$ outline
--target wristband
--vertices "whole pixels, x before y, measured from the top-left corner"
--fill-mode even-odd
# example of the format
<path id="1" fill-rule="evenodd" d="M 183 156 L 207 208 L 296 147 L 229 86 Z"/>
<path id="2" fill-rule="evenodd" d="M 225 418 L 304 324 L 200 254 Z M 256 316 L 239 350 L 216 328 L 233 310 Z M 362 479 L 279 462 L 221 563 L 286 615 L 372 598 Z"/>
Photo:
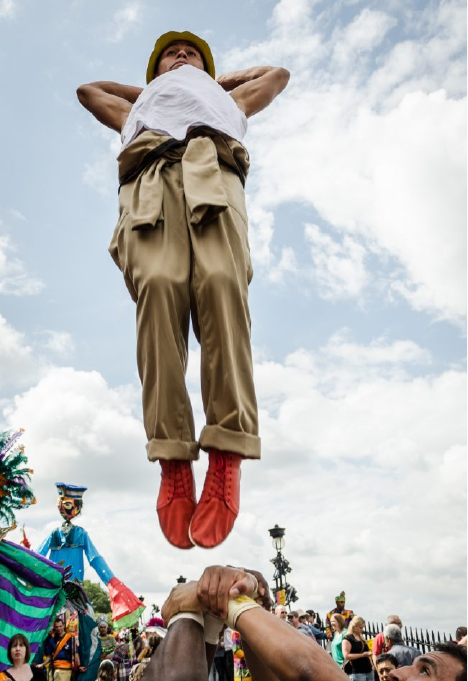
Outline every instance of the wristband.
<path id="1" fill-rule="evenodd" d="M 228 602 L 228 612 L 227 617 L 223 622 L 232 629 L 236 630 L 236 623 L 239 616 L 244 612 L 253 608 L 260 608 L 260 606 L 250 597 L 242 595 L 236 598 L 230 598 Z"/>
<path id="2" fill-rule="evenodd" d="M 203 627 L 204 623 L 203 613 L 181 612 L 172 617 L 169 622 L 167 628 L 168 628 L 177 621 L 181 619 L 192 619 Z"/>
<path id="3" fill-rule="evenodd" d="M 219 640 L 220 632 L 224 626 L 224 622 L 218 617 L 209 612 L 204 615 L 204 620 L 205 642 L 213 645 L 217 645 Z"/>

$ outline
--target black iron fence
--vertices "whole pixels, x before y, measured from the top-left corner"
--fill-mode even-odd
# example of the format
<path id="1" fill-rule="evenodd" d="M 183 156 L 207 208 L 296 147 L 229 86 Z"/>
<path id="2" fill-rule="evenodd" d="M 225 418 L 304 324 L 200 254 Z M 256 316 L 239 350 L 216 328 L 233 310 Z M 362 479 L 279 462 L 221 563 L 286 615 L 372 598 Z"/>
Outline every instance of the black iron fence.
<path id="1" fill-rule="evenodd" d="M 405 644 L 415 647 L 423 653 L 430 651 L 436 643 L 445 643 L 454 640 L 452 636 L 446 633 L 427 629 L 408 627 L 404 626 L 402 630 L 402 636 Z M 366 640 L 374 638 L 378 633 L 383 632 L 385 625 L 382 623 L 366 622 L 366 627 L 363 635 Z M 328 641 L 321 641 L 322 645 L 325 647 Z M 317 627 L 324 630 L 324 625 Z M 321 619 L 320 624 L 325 621 Z"/>
<path id="2" fill-rule="evenodd" d="M 448 634 L 437 631 L 437 632 L 426 630 L 410 627 L 402 627 L 402 635 L 403 639 L 406 644 L 417 648 L 423 653 L 428 652 L 435 644 L 448 642 L 454 639 Z M 368 639 L 374 638 L 377 634 L 383 631 L 385 625 L 382 623 L 367 622 L 364 637 Z"/>

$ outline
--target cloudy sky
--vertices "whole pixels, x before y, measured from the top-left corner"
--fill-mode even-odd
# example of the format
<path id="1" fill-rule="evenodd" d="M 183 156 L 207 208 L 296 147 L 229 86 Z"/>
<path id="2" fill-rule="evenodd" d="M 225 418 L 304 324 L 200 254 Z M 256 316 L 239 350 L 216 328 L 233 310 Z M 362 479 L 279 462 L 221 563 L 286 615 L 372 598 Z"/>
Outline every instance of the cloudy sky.
<path id="1" fill-rule="evenodd" d="M 208 563 L 250 564 L 272 577 L 270 529 L 276 523 L 286 528 L 286 555 L 293 569 L 289 579 L 301 596 L 297 605 L 327 611 L 339 591 L 346 590 L 348 605 L 368 619 L 381 621 L 390 612 L 398 612 L 406 624 L 449 631 L 466 622 L 465 527 L 466 302 L 465 239 L 465 9 L 463 0 L 239 0 L 235 3 L 85 0 L 0 0 L 0 46 L 2 155 L 0 201 L 0 406 L 4 428 L 26 428 L 23 440 L 32 463 L 38 505 L 18 515 L 35 547 L 59 522 L 54 481 L 88 485 L 81 522 L 118 577 L 150 603 L 161 604 L 179 574 L 196 579 Z M 289 86 L 268 110 L 251 119 L 246 143 L 253 161 L 247 186 L 254 279 L 251 286 L 252 337 L 264 459 L 243 465 L 241 512 L 233 534 L 217 550 L 181 552 L 169 546 L 161 535 L 155 512 L 160 467 L 146 462 L 135 354 L 134 306 L 107 251 L 117 216 L 115 158 L 119 149 L 119 136 L 97 124 L 76 100 L 76 86 L 95 80 L 110 80 L 143 86 L 147 59 L 160 32 L 188 29 L 205 37 L 212 45 L 218 73 L 265 63 L 283 66 L 292 72 Z M 199 429 L 204 425 L 199 387 L 199 349 L 192 338 L 188 379 Z M 196 464 L 198 489 L 202 486 L 207 457 Z"/>

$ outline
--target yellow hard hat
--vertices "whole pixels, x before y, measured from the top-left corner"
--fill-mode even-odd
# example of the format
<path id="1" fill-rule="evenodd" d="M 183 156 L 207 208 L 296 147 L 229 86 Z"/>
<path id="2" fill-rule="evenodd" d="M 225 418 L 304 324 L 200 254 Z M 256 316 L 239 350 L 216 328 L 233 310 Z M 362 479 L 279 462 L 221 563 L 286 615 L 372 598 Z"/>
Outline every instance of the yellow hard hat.
<path id="1" fill-rule="evenodd" d="M 154 49 L 149 59 L 146 75 L 146 79 L 147 83 L 153 80 L 158 61 L 161 54 L 166 47 L 172 43 L 182 41 L 192 43 L 198 49 L 202 56 L 205 64 L 205 70 L 214 80 L 215 76 L 215 69 L 214 62 L 210 47 L 204 40 L 192 33 L 187 31 L 182 32 L 170 31 L 160 36 L 156 42 Z"/>

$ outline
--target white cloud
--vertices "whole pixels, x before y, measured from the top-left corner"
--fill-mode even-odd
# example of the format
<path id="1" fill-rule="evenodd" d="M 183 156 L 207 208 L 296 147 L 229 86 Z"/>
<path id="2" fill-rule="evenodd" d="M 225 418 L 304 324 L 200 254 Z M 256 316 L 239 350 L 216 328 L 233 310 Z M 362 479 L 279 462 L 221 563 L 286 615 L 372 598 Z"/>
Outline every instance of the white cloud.
<path id="1" fill-rule="evenodd" d="M 11 211 L 10 212 L 13 217 L 21 221 L 27 221 L 27 218 L 18 210 L 13 208 L 9 210 Z"/>
<path id="2" fill-rule="evenodd" d="M 262 360 L 254 365 L 261 416 L 263 460 L 243 464 L 241 513 L 231 537 L 213 555 L 194 549 L 181 565 L 181 553 L 167 544 L 160 533 L 154 508 L 159 482 L 159 467 L 146 462 L 143 427 L 136 415 L 139 391 L 136 387 L 111 388 L 99 373 L 50 368 L 35 386 L 13 399 L 3 413 L 11 427 L 26 427 L 25 439 L 39 504 L 18 516 L 36 546 L 60 520 L 55 507 L 56 479 L 89 486 L 81 521 L 115 573 L 137 592 L 148 593 L 148 601 L 160 604 L 180 573 L 196 579 L 208 562 L 248 564 L 260 568 L 271 579 L 269 527 L 277 523 L 287 528 L 286 554 L 294 570 L 289 579 L 299 591 L 301 607 L 316 607 L 323 613 L 332 602 L 337 589 L 346 589 L 351 607 L 371 619 L 379 619 L 396 609 L 408 624 L 446 629 L 463 618 L 460 595 L 463 591 L 465 420 L 466 375 L 456 371 L 412 377 L 404 368 L 430 363 L 430 353 L 410 341 L 379 338 L 367 346 L 358 344 L 343 330 L 317 353 L 303 349 L 289 355 L 283 363 Z M 202 424 L 197 371 L 199 351 L 192 352 L 188 375 L 199 428 Z M 207 461 L 203 454 L 196 468 L 197 490 L 201 489 Z M 377 602 L 371 585 L 377 573 L 383 586 Z M 310 583 L 311 560 L 321 588 Z M 154 571 L 155 546 L 158 554 L 158 571 Z M 115 542 L 115 536 L 125 536 L 125 542 Z M 86 576 L 96 579 L 89 569 Z"/>
<path id="3" fill-rule="evenodd" d="M 90 163 L 86 163 L 83 173 L 83 180 L 85 184 L 98 193 L 105 197 L 109 196 L 115 193 L 117 182 L 117 175 L 116 158 L 118 155 L 121 147 L 120 136 L 113 131 L 98 123 L 93 118 L 92 123 L 91 134 L 96 136 L 105 142 L 106 149 L 95 152 L 93 159 Z"/>
<path id="4" fill-rule="evenodd" d="M 281 255 L 277 264 L 269 270 L 268 275 L 269 280 L 278 283 L 284 281 L 285 276 L 298 273 L 299 270 L 295 254 L 293 249 L 289 247 L 284 247 L 281 251 Z"/>
<path id="5" fill-rule="evenodd" d="M 360 297 L 371 281 L 382 288 L 387 285 L 388 273 L 379 272 L 389 264 L 393 267 L 391 289 L 406 299 L 413 308 L 457 323 L 466 315 L 465 234 L 466 163 L 464 156 L 466 101 L 459 96 L 464 91 L 461 20 L 465 8 L 458 0 L 421 11 L 412 26 L 418 35 L 388 47 L 384 35 L 395 23 L 395 17 L 366 9 L 339 29 L 342 41 L 327 37 L 320 23 L 334 12 L 317 14 L 312 3 L 284 0 L 276 5 L 272 17 L 270 38 L 263 43 L 233 51 L 225 58 L 225 68 L 245 67 L 253 60 L 264 64 L 274 53 L 276 62 L 291 69 L 291 83 L 271 107 L 252 120 L 248 144 L 253 160 L 249 202 L 253 225 L 253 260 L 267 278 L 269 269 L 276 266 L 274 211 L 281 204 L 295 202 L 315 208 L 324 222 L 355 244 L 359 235 L 358 256 L 341 258 L 344 269 L 355 260 L 359 266 L 349 294 Z M 328 278 L 331 250 L 337 247 L 330 242 L 316 246 L 316 259 L 321 259 L 322 291 L 339 286 L 339 277 Z M 364 272 L 365 249 L 378 255 L 371 278 Z M 374 61 L 362 62 L 363 51 L 379 46 Z M 303 30 L 311 31 L 311 41 L 300 40 Z M 278 20 L 290 8 L 291 12 L 285 23 Z M 331 57 L 341 50 L 338 62 Z"/>
<path id="6" fill-rule="evenodd" d="M 10 238 L 6 235 L 0 235 L 0 294 L 20 296 L 29 295 L 37 295 L 44 287 L 44 282 L 37 278 L 29 275 L 26 271 L 24 263 L 13 255 L 16 250 Z M 0 221 L 0 229 L 2 226 Z"/>
<path id="7" fill-rule="evenodd" d="M 369 280 L 369 276 L 366 270 L 365 263 L 366 249 L 354 239 L 348 236 L 344 237 L 341 243 L 334 240 L 316 225 L 308 224 L 305 228 L 305 238 L 310 247 L 310 252 L 313 264 L 312 275 L 318 286 L 318 292 L 324 299 L 334 299 L 359 297 Z"/>
<path id="8" fill-rule="evenodd" d="M 37 380 L 39 373 L 38 365 L 34 357 L 32 348 L 27 342 L 25 336 L 10 325 L 5 318 L 0 315 L 0 382 L 1 390 L 3 395 L 8 395 L 8 391 L 20 389 L 28 385 L 32 381 Z"/>
<path id="9" fill-rule="evenodd" d="M 0 19 L 4 18 L 9 19 L 13 18 L 16 14 L 17 10 L 17 4 L 16 0 L 2 0 L 0 3 Z"/>
<path id="10" fill-rule="evenodd" d="M 44 490 L 52 477 L 80 479 L 84 485 L 89 479 L 108 491 L 125 488 L 130 477 L 144 471 L 144 438 L 140 423 L 132 414 L 133 405 L 122 391 L 109 388 L 102 376 L 97 372 L 83 372 L 68 368 L 50 367 L 36 385 L 14 399 L 4 413 L 11 427 L 23 426 L 27 432 L 24 438 L 25 444 L 31 442 L 30 453 L 32 467 L 36 470 L 35 483 L 40 491 Z M 142 456 L 135 456 L 137 448 Z"/>
<path id="11" fill-rule="evenodd" d="M 324 350 L 325 355 L 344 361 L 349 365 L 362 365 L 409 364 L 413 365 L 422 364 L 429 364 L 431 360 L 431 355 L 428 350 L 420 347 L 412 340 L 399 340 L 389 343 L 385 337 L 376 339 L 368 346 L 360 345 L 348 339 L 348 331 L 344 330 L 333 335 Z"/>
<path id="12" fill-rule="evenodd" d="M 83 174 L 83 180 L 85 184 L 103 196 L 110 196 L 115 188 L 116 181 L 115 178 L 115 158 L 106 153 L 100 153 L 92 163 L 86 164 Z"/>
<path id="13" fill-rule="evenodd" d="M 114 13 L 111 24 L 108 30 L 107 36 L 107 40 L 112 43 L 121 42 L 129 31 L 139 25 L 142 17 L 142 5 L 138 2 L 129 2 Z"/>
<path id="14" fill-rule="evenodd" d="M 345 67 L 349 64 L 354 66 L 354 62 L 357 55 L 371 51 L 381 43 L 388 31 L 397 24 L 396 18 L 380 11 L 375 11 L 365 8 L 354 20 L 343 28 L 338 29 L 334 32 L 333 37 L 334 46 L 333 53 L 333 60 L 341 67 Z"/>
<path id="15" fill-rule="evenodd" d="M 72 337 L 70 333 L 51 330 L 41 331 L 39 335 L 45 337 L 41 344 L 41 346 L 59 356 L 66 357 L 73 353 L 75 349 L 75 345 Z"/>

